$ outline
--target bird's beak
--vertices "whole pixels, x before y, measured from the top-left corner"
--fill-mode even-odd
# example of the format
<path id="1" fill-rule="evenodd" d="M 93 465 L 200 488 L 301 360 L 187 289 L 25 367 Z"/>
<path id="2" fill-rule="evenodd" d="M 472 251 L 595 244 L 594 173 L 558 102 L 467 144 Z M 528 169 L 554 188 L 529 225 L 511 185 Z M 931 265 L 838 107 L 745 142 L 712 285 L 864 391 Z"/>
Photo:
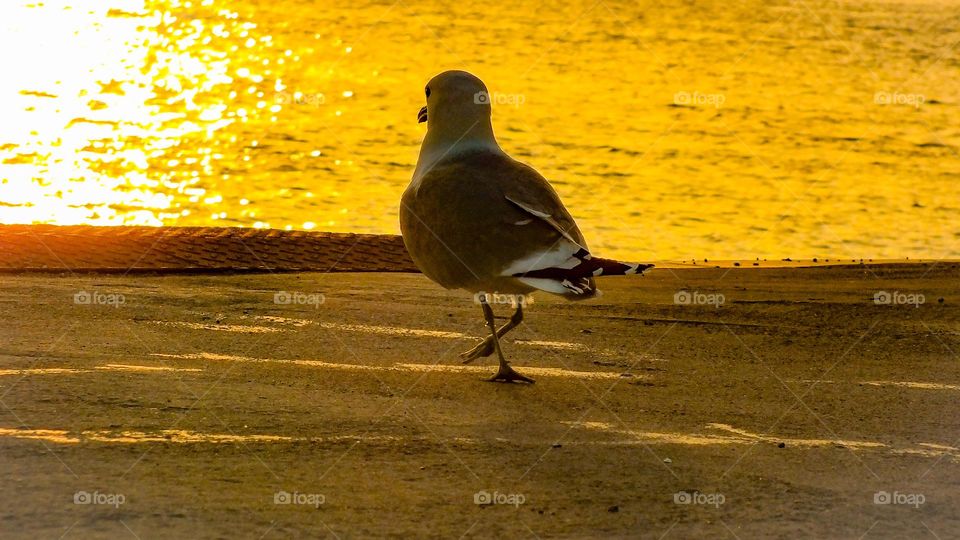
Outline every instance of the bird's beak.
<path id="1" fill-rule="evenodd" d="M 418 113 L 418 123 L 422 123 L 427 121 L 427 106 L 423 106 Z"/>

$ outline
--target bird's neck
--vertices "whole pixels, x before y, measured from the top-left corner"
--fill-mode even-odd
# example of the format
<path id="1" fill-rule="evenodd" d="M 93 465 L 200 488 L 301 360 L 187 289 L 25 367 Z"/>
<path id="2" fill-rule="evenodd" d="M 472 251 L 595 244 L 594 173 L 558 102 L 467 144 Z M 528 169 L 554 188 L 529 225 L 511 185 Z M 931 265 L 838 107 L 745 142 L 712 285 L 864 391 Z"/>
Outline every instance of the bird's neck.
<path id="1" fill-rule="evenodd" d="M 486 118 L 465 126 L 447 126 L 443 129 L 437 126 L 430 127 L 422 143 L 416 169 L 413 178 L 413 183 L 418 184 L 422 177 L 441 161 L 477 151 L 487 151 L 495 153 L 503 153 L 495 138 L 490 120 Z"/>

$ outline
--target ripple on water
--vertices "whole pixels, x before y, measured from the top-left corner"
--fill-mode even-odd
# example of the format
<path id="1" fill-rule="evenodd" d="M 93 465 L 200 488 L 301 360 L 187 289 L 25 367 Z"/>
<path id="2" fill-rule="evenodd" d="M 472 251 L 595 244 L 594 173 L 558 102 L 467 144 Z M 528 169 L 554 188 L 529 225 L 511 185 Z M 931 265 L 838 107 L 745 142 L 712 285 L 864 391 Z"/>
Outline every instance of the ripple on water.
<path id="1" fill-rule="evenodd" d="M 955 125 L 960 89 L 954 82 L 960 49 L 944 50 L 942 40 L 960 13 L 960 4 L 922 11 L 906 0 L 864 5 L 818 0 L 795 4 L 751 0 L 734 8 L 721 0 L 675 5 L 658 11 L 624 3 L 612 17 L 586 17 L 569 24 L 587 5 L 553 9 L 507 5 L 341 6 L 290 18 L 289 6 L 265 0 L 182 2 L 171 0 L 107 0 L 98 3 L 52 0 L 39 3 L 2 3 L 0 15 L 10 28 L 0 36 L 6 50 L 31 50 L 31 56 L 9 63 L 1 87 L 0 161 L 4 167 L 0 195 L 2 222 L 305 227 L 342 232 L 397 233 L 396 201 L 408 181 L 424 129 L 414 121 L 424 80 L 449 63 L 452 49 L 503 98 L 494 104 L 495 125 L 504 146 L 551 178 L 592 245 L 605 246 L 604 255 L 628 258 L 680 258 L 695 252 L 713 258 L 782 257 L 786 245 L 794 257 L 846 255 L 852 244 L 878 258 L 960 257 L 955 160 L 960 141 Z M 853 57 L 843 43 L 886 43 L 892 46 L 859 48 Z M 851 23 L 824 28 L 839 8 Z M 436 46 L 435 28 L 446 28 L 443 48 Z M 533 36 L 556 36 L 546 50 Z"/>

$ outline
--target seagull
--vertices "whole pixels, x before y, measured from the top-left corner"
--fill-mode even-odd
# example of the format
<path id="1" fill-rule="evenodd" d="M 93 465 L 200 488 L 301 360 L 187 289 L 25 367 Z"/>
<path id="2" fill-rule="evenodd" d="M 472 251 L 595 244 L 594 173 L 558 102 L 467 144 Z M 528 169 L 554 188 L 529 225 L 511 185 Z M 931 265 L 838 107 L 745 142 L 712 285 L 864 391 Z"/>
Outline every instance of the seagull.
<path id="1" fill-rule="evenodd" d="M 464 363 L 496 353 L 499 359 L 499 370 L 489 381 L 527 383 L 535 381 L 516 372 L 504 358 L 499 339 L 522 322 L 526 295 L 539 290 L 576 301 L 598 296 L 594 276 L 641 274 L 653 264 L 631 264 L 592 256 L 578 226 L 548 181 L 530 166 L 510 158 L 497 143 L 492 127 L 490 94 L 481 79 L 467 72 L 455 70 L 436 74 L 425 87 L 426 105 L 418 112 L 418 123 L 427 122 L 427 130 L 412 179 L 402 196 L 399 215 L 403 241 L 414 263 L 429 279 L 448 289 L 463 289 L 472 293 L 481 307 L 490 335 L 461 356 Z M 515 311 L 507 323 L 497 329 L 491 302 L 495 293 L 515 299 Z"/>

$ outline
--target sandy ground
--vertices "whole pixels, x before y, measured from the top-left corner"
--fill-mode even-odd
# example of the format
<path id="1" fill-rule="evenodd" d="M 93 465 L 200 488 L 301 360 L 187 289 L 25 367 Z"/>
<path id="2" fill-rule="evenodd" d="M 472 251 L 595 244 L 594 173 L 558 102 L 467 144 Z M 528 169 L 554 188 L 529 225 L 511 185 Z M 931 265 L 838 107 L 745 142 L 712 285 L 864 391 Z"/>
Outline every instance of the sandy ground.
<path id="1" fill-rule="evenodd" d="M 205 276 L 6 275 L 0 278 L 0 482 L 0 537 L 11 538 L 543 537 L 954 538 L 960 535 L 960 265 L 939 263 L 795 269 L 659 269 L 644 277 L 603 279 L 604 297 L 577 305 L 538 295 L 525 323 L 503 341 L 517 370 L 538 380 L 534 386 L 482 382 L 496 368 L 490 359 L 463 367 L 456 356 L 484 333 L 478 306 L 464 293 L 445 291 L 416 274 L 308 274 Z M 878 306 L 873 296 L 887 291 L 894 303 Z M 679 291 L 688 291 L 691 304 L 674 303 Z M 281 291 L 291 303 L 274 302 Z"/>

